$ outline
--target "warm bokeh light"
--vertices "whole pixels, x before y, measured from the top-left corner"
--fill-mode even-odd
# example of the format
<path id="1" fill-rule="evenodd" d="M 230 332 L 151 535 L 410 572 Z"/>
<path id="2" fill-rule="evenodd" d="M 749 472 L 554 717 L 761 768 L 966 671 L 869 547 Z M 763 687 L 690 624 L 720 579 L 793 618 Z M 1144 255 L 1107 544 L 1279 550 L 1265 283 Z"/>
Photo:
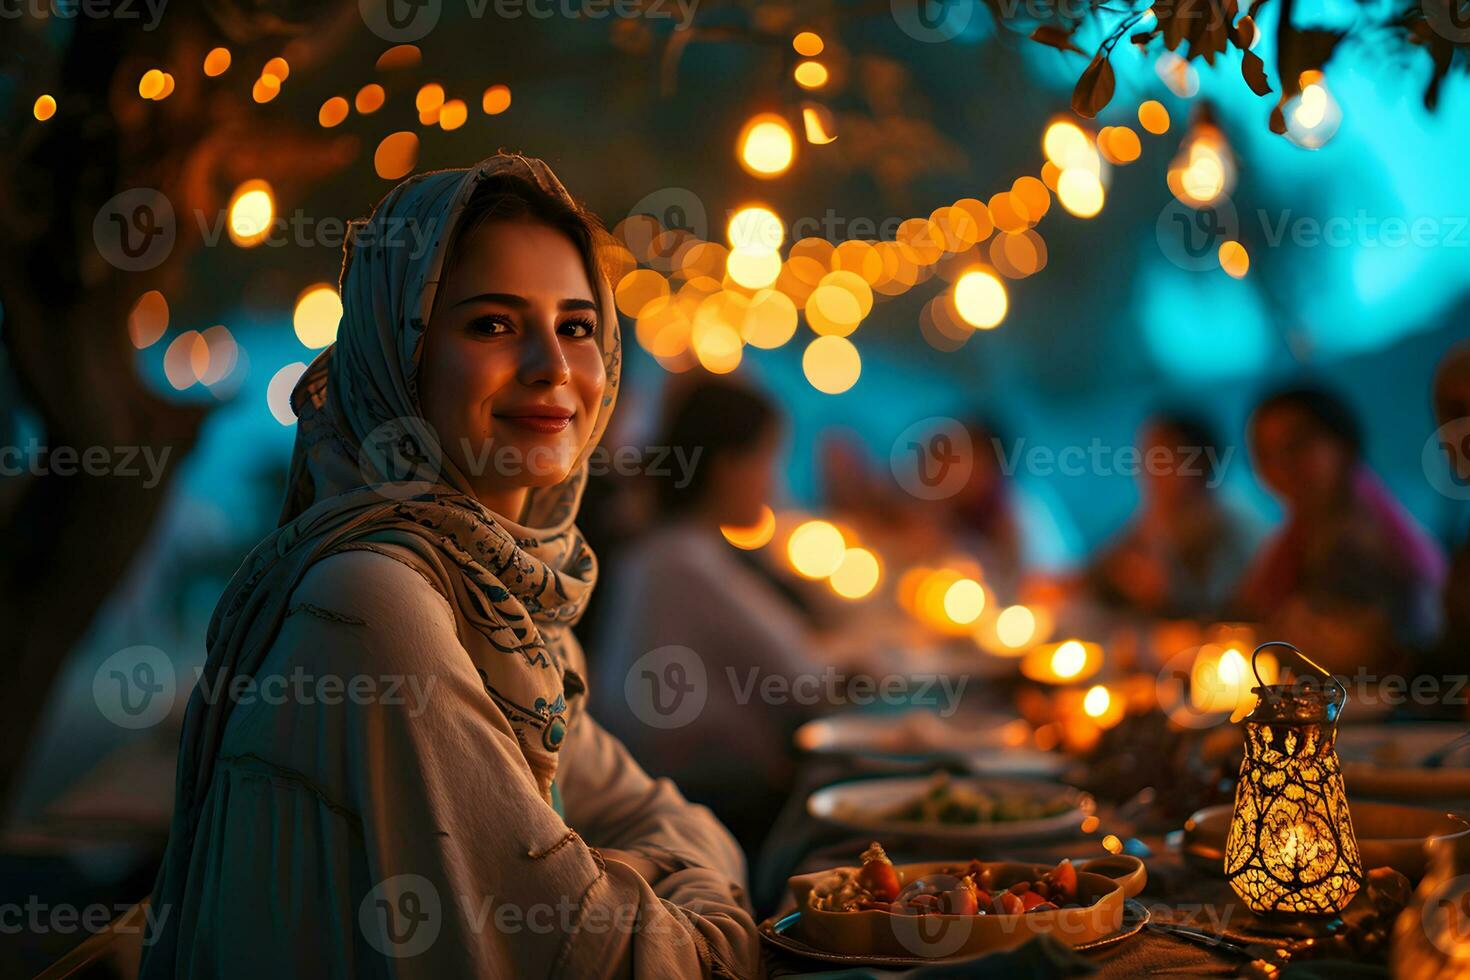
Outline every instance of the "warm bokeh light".
<path id="1" fill-rule="evenodd" d="M 303 345 L 311 350 L 323 348 L 335 341 L 343 311 L 342 302 L 335 286 L 327 283 L 318 283 L 307 288 L 298 296 L 293 313 L 293 324 L 296 335 Z"/>
<path id="2" fill-rule="evenodd" d="M 1091 137 L 1071 120 L 1061 119 L 1049 124 L 1043 135 L 1043 148 L 1046 158 L 1062 170 L 1075 169 L 1098 172 L 1098 156 Z"/>
<path id="3" fill-rule="evenodd" d="M 209 77 L 218 77 L 228 70 L 232 61 L 232 55 L 228 48 L 222 47 L 215 47 L 208 52 L 203 63 L 204 74 Z"/>
<path id="4" fill-rule="evenodd" d="M 202 334 L 193 329 L 179 334 L 169 345 L 165 352 L 163 364 L 165 376 L 171 386 L 180 391 L 185 390 L 197 383 L 209 369 L 209 347 Z"/>
<path id="5" fill-rule="evenodd" d="M 422 60 L 422 51 L 414 44 L 400 44 L 386 50 L 377 60 L 375 67 L 378 71 L 392 71 L 418 67 Z"/>
<path id="6" fill-rule="evenodd" d="M 1155 135 L 1160 135 L 1166 133 L 1170 127 L 1171 121 L 1167 108 L 1161 103 L 1155 100 L 1149 100 L 1140 104 L 1138 111 L 1138 117 L 1141 127 L 1148 132 Z"/>
<path id="7" fill-rule="evenodd" d="M 726 227 L 727 240 L 733 250 L 760 254 L 778 250 L 785 238 L 785 230 L 781 219 L 771 210 L 763 206 L 749 206 L 736 209 Z"/>
<path id="8" fill-rule="evenodd" d="M 488 115 L 497 115 L 506 112 L 511 104 L 512 98 L 511 91 L 507 85 L 497 84 L 488 87 L 483 93 L 481 102 L 483 112 Z"/>
<path id="9" fill-rule="evenodd" d="M 1071 640 L 1060 643 L 1052 655 L 1051 668 L 1059 678 L 1071 678 L 1077 676 L 1085 666 L 1086 658 L 1085 650 L 1080 642 L 1075 640 Z"/>
<path id="10" fill-rule="evenodd" d="M 1316 149 L 1328 142 L 1337 131 L 1342 117 L 1341 108 L 1327 86 L 1324 73 L 1318 70 L 1310 70 L 1299 75 L 1300 92 L 1283 107 L 1288 139 L 1307 149 Z"/>
<path id="11" fill-rule="evenodd" d="M 789 296 L 777 289 L 760 289 L 751 298 L 740 328 L 741 335 L 745 342 L 757 348 L 774 349 L 783 345 L 794 336 L 798 325 L 798 314 L 795 304 Z"/>
<path id="12" fill-rule="evenodd" d="M 1099 132 L 1097 142 L 1098 148 L 1108 162 L 1117 165 L 1123 165 L 1136 161 L 1141 154 L 1141 142 L 1136 132 L 1126 126 L 1109 126 Z"/>
<path id="13" fill-rule="evenodd" d="M 282 57 L 272 57 L 265 65 L 262 70 L 262 76 L 273 76 L 283 83 L 289 76 L 290 71 L 288 62 Z"/>
<path id="14" fill-rule="evenodd" d="M 809 104 L 803 107 L 803 123 L 805 137 L 808 143 L 815 145 L 825 145 L 834 141 L 837 137 L 835 125 L 831 112 L 825 106 Z"/>
<path id="15" fill-rule="evenodd" d="M 737 156 L 743 167 L 754 176 L 773 179 L 789 170 L 794 160 L 796 148 L 795 136 L 785 118 L 773 113 L 761 113 L 751 118 L 744 126 L 737 142 Z"/>
<path id="16" fill-rule="evenodd" d="M 291 395 L 297 383 L 306 370 L 307 364 L 300 362 L 293 362 L 279 369 L 268 383 L 266 397 L 268 407 L 272 415 L 280 424 L 289 426 L 295 423 L 296 416 L 290 402 Z"/>
<path id="17" fill-rule="evenodd" d="M 642 315 L 645 309 L 653 302 L 666 299 L 670 294 L 668 280 L 660 273 L 651 269 L 635 269 L 623 277 L 616 285 L 614 294 L 617 307 L 625 315 L 635 319 Z"/>
<path id="18" fill-rule="evenodd" d="M 792 44 L 795 51 L 803 57 L 815 57 L 821 54 L 825 47 L 823 39 L 816 33 L 809 31 L 802 31 L 793 38 Z"/>
<path id="19" fill-rule="evenodd" d="M 344 97 L 335 96 L 325 101 L 319 111 L 318 118 L 319 124 L 325 128 L 335 127 L 345 120 L 349 112 L 349 105 Z"/>
<path id="20" fill-rule="evenodd" d="M 825 65 L 818 61 L 803 61 L 794 68 L 793 76 L 798 85 L 806 89 L 817 89 L 826 85 L 829 79 L 829 72 Z"/>
<path id="21" fill-rule="evenodd" d="M 1167 182 L 1171 191 L 1181 202 L 1196 208 L 1207 207 L 1216 203 L 1233 189 L 1235 180 L 1235 168 L 1234 157 L 1222 132 L 1210 122 L 1197 121 L 1169 168 Z"/>
<path id="22" fill-rule="evenodd" d="M 422 86 L 415 95 L 415 109 L 421 113 L 427 112 L 439 109 L 445 103 L 445 91 L 442 85 L 435 83 L 429 83 Z"/>
<path id="23" fill-rule="evenodd" d="M 834 573 L 840 566 L 846 554 L 847 546 L 841 531 L 828 521 L 812 520 L 803 523 L 793 530 L 787 542 L 788 557 L 793 567 L 799 574 L 812 579 L 826 578 Z"/>
<path id="24" fill-rule="evenodd" d="M 881 567 L 876 555 L 866 548 L 853 547 L 846 550 L 840 563 L 829 579 L 829 584 L 835 593 L 846 599 L 859 599 L 868 595 L 876 588 L 881 576 Z"/>
<path id="25" fill-rule="evenodd" d="M 1013 649 L 1019 649 L 1031 642 L 1036 633 L 1036 619 L 1034 613 L 1025 605 L 1017 604 L 1005 608 L 998 614 L 995 626 L 996 636 L 1003 646 Z"/>
<path id="26" fill-rule="evenodd" d="M 228 378 L 236 366 L 239 352 L 237 343 L 228 328 L 222 325 L 214 325 L 201 332 L 201 338 L 204 343 L 206 364 L 198 371 L 199 381 L 207 386 L 217 385 Z"/>
<path id="27" fill-rule="evenodd" d="M 229 202 L 227 229 L 232 242 L 242 247 L 250 247 L 258 244 L 268 238 L 275 215 L 275 202 L 272 188 L 266 181 L 257 179 L 244 182 L 236 188 Z"/>
<path id="28" fill-rule="evenodd" d="M 965 273 L 956 281 L 953 291 L 954 309 L 967 325 L 981 329 L 992 329 L 1002 322 L 1008 310 L 1008 300 L 1004 284 L 991 272 L 984 269 L 974 269 Z"/>
<path id="29" fill-rule="evenodd" d="M 743 343 L 736 328 L 723 320 L 706 317 L 696 317 L 690 332 L 690 345 L 700 365 L 712 374 L 725 374 L 734 371 L 739 365 L 743 357 Z"/>
<path id="30" fill-rule="evenodd" d="M 1218 255 L 1221 267 L 1227 274 L 1237 279 L 1243 278 L 1248 272 L 1250 264 L 1249 255 L 1243 245 L 1237 241 L 1229 240 L 1221 244 Z"/>
<path id="31" fill-rule="evenodd" d="M 397 180 L 407 175 L 414 167 L 417 161 L 419 142 L 417 135 L 409 131 L 400 131 L 387 135 L 379 144 L 374 155 L 374 168 L 379 177 L 389 180 Z"/>
<path id="32" fill-rule="evenodd" d="M 780 254 L 773 250 L 761 252 L 743 249 L 736 249 L 730 252 L 726 260 L 726 272 L 733 281 L 748 289 L 757 290 L 771 286 L 776 280 L 781 270 Z"/>
<path id="33" fill-rule="evenodd" d="M 453 131 L 464 125 L 468 118 L 468 106 L 463 100 L 453 99 L 445 102 L 441 107 L 438 121 L 441 128 L 446 131 Z"/>
<path id="34" fill-rule="evenodd" d="M 354 108 L 361 114 L 370 114 L 375 112 L 383 106 L 386 96 L 385 92 L 382 86 L 375 83 L 371 83 L 362 87 L 357 93 L 354 100 Z"/>
<path id="35" fill-rule="evenodd" d="M 260 104 L 268 103 L 279 95 L 281 88 L 281 80 L 274 75 L 262 75 L 255 82 L 252 88 L 252 97 L 254 101 Z"/>
<path id="36" fill-rule="evenodd" d="M 132 307 L 128 317 L 128 328 L 131 341 L 137 349 L 146 349 L 162 338 L 166 331 L 169 323 L 169 308 L 165 296 L 159 290 L 149 290 L 141 295 Z"/>
<path id="37" fill-rule="evenodd" d="M 1065 210 L 1078 217 L 1087 218 L 1095 216 L 1102 210 L 1105 197 L 1103 188 L 1098 175 L 1089 170 L 1077 169 L 1064 169 L 1058 178 L 1057 195 Z"/>
<path id="38" fill-rule="evenodd" d="M 946 616 L 957 625 L 968 625 L 978 619 L 984 610 L 986 602 L 986 595 L 983 587 L 979 582 L 969 578 L 962 578 L 950 585 L 943 595 L 943 605 Z"/>
<path id="39" fill-rule="evenodd" d="M 1126 717 L 1128 708 L 1128 701 L 1122 694 L 1103 685 L 1096 685 L 1088 689 L 1083 699 L 1083 710 L 1097 728 L 1104 730 L 1114 727 Z"/>
<path id="40" fill-rule="evenodd" d="M 814 388 L 827 394 L 839 394 L 848 390 L 856 384 L 861 372 L 861 360 L 858 350 L 847 338 L 838 336 L 819 336 L 809 344 L 803 354 L 802 364 L 805 377 Z"/>
<path id="41" fill-rule="evenodd" d="M 1103 665 L 1103 649 L 1096 644 L 1068 638 L 1062 642 L 1032 647 L 1021 659 L 1021 671 L 1028 678 L 1050 684 L 1064 684 L 1084 681 L 1097 672 Z"/>
<path id="42" fill-rule="evenodd" d="M 769 506 L 763 506 L 761 518 L 755 525 L 748 527 L 734 527 L 721 525 L 721 533 L 730 544 L 743 550 L 756 550 L 765 546 L 772 540 L 776 527 L 775 514 Z"/>
<path id="43" fill-rule="evenodd" d="M 873 299 L 871 288 L 862 277 L 850 271 L 840 270 L 826 274 L 805 302 L 805 310 L 809 326 L 818 334 L 844 337 L 851 334 L 872 309 Z"/>
<path id="44" fill-rule="evenodd" d="M 48 94 L 43 94 L 36 99 L 33 105 L 33 114 L 35 119 L 39 121 L 46 121 L 52 118 L 56 112 L 57 104 L 55 98 Z"/>
<path id="45" fill-rule="evenodd" d="M 163 92 L 165 85 L 164 73 L 157 68 L 148 70 L 141 76 L 138 87 L 138 92 L 141 97 L 148 100 L 154 100 Z"/>

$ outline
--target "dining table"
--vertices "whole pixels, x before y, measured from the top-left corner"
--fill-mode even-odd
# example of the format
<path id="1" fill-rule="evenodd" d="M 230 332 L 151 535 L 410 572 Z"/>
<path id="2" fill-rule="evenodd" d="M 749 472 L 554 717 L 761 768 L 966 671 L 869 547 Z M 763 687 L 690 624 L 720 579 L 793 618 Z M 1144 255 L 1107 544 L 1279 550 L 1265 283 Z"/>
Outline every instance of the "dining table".
<path id="1" fill-rule="evenodd" d="M 1042 936 L 1012 951 L 933 965 L 892 968 L 834 963 L 794 953 L 767 942 L 764 952 L 768 976 L 813 978 L 974 977 L 1038 978 L 1092 975 L 1133 980 L 1157 976 L 1272 976 L 1252 966 L 1252 956 L 1209 939 L 1250 917 L 1222 875 L 1208 874 L 1184 858 L 1178 832 L 1162 831 L 1127 805 L 1098 805 L 1088 831 L 1035 841 L 983 846 L 920 837 L 883 844 L 894 863 L 956 859 L 1010 860 L 1052 865 L 1066 857 L 1077 863 L 1119 852 L 1140 857 L 1147 868 L 1148 882 L 1132 902 L 1147 911 L 1147 926 L 1102 948 L 1081 952 Z M 799 770 L 796 789 L 776 819 L 751 871 L 754 904 L 772 923 L 796 909 L 787 883 L 789 876 L 854 864 L 872 837 L 823 822 L 809 814 L 806 800 L 813 791 L 842 781 L 893 774 L 890 766 L 874 767 L 871 761 L 840 757 L 808 756 Z M 1390 976 L 1383 964 L 1306 959 L 1289 965 L 1280 978 Z M 1180 931 L 1198 931 L 1203 937 L 1186 938 Z"/>

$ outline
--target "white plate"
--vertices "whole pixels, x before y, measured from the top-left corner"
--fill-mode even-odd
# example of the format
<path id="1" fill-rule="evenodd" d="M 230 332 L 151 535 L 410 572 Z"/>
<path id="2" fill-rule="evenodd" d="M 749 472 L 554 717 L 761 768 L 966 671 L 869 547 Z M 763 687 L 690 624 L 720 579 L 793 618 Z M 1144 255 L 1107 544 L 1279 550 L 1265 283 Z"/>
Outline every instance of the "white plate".
<path id="1" fill-rule="evenodd" d="M 1065 799 L 1071 806 L 1062 813 L 1037 819 L 958 824 L 885 820 L 876 814 L 897 807 L 925 793 L 931 786 L 930 776 L 874 779 L 842 783 L 822 788 L 808 797 L 807 810 L 812 817 L 835 826 L 873 835 L 877 838 L 916 837 L 960 843 L 998 843 L 1057 837 L 1078 833 L 1082 822 L 1096 807 L 1090 795 L 1062 784 L 1029 780 L 975 777 L 951 777 L 954 785 L 994 793 L 1025 793 Z"/>
<path id="2" fill-rule="evenodd" d="M 922 756 L 936 754 L 964 754 L 978 750 L 1025 745 L 1031 730 L 1021 718 L 1012 715 L 967 713 L 946 718 L 926 709 L 894 715 L 859 713 L 838 714 L 806 723 L 797 730 L 795 740 L 799 749 L 816 754 L 857 754 L 879 756 Z"/>

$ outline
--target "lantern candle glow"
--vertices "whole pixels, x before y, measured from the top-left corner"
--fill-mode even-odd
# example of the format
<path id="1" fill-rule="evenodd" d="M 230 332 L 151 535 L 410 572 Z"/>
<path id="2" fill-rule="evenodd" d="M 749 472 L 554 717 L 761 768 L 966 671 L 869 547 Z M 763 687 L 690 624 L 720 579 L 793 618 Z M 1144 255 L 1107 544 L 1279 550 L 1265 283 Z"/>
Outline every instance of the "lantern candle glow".
<path id="1" fill-rule="evenodd" d="M 1235 893 L 1256 913 L 1333 914 L 1345 908 L 1362 885 L 1361 859 L 1351 822 L 1340 764 L 1334 746 L 1336 725 L 1347 691 L 1328 673 L 1290 644 L 1273 642 L 1258 647 L 1251 663 L 1269 646 L 1285 647 L 1323 675 L 1322 684 L 1309 685 L 1310 677 L 1289 685 L 1260 685 L 1258 706 L 1245 720 L 1246 751 L 1239 778 L 1233 819 L 1226 847 L 1225 872 Z M 1336 694 L 1327 694 L 1326 683 L 1336 685 Z"/>

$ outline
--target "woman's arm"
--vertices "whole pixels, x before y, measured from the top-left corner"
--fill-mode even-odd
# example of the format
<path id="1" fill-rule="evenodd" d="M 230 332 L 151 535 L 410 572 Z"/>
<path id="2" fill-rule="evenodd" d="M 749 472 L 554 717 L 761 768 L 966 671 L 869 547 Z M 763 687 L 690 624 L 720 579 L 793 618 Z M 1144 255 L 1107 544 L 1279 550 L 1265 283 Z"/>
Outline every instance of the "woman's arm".
<path id="1" fill-rule="evenodd" d="M 742 853 L 735 841 L 707 808 L 686 801 L 671 780 L 650 778 L 620 743 L 587 714 L 577 720 L 562 757 L 558 774 L 568 823 L 595 846 L 632 852 L 649 858 L 665 872 L 683 867 L 711 869 L 736 888 L 745 880 L 746 870 Z"/>
<path id="2" fill-rule="evenodd" d="M 292 600 L 305 611 L 289 617 L 284 662 L 323 675 L 375 677 L 382 692 L 391 684 L 401 697 L 350 698 L 333 707 L 316 706 L 273 719 L 295 749 L 275 761 L 310 774 L 360 816 L 369 880 L 355 884 L 352 912 L 375 949 L 387 941 L 386 966 L 394 976 L 747 976 L 759 970 L 754 923 L 723 873 L 700 869 L 675 873 L 655 889 L 626 864 L 604 860 L 541 798 L 509 725 L 485 692 L 467 652 L 459 644 L 450 607 L 413 569 L 381 554 L 355 552 L 326 558 L 311 570 Z M 433 908 L 436 938 L 422 950 L 400 937 Z M 601 746 L 583 746 L 593 764 L 612 762 L 625 783 L 630 773 Z M 639 819 L 630 812 L 608 811 L 607 825 L 631 826 Z M 654 804 L 674 790 L 656 790 Z"/>

